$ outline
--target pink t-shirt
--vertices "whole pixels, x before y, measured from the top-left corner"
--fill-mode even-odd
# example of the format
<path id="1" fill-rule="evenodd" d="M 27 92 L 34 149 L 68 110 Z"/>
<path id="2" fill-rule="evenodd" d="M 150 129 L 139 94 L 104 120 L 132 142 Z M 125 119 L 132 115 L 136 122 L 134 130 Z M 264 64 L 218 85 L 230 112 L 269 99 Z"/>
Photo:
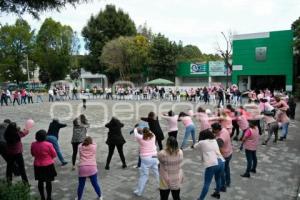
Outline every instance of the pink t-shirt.
<path id="1" fill-rule="evenodd" d="M 97 166 L 93 165 L 87 165 L 85 166 L 80 166 L 79 169 L 78 173 L 79 177 L 89 177 L 96 174 L 98 170 L 97 171 Z"/>
<path id="2" fill-rule="evenodd" d="M 142 135 L 138 133 L 137 129 L 134 129 L 134 131 L 135 137 L 138 142 L 140 146 L 139 150 L 140 152 L 140 156 L 143 157 L 148 157 L 157 156 L 157 152 L 155 142 L 155 137 L 154 133 L 152 138 L 148 140 L 144 140 Z"/>
<path id="3" fill-rule="evenodd" d="M 83 146 L 81 143 L 79 146 L 79 158 L 80 156 L 79 162 L 79 166 L 95 166 L 97 165 L 96 160 L 96 153 L 97 145 L 95 144 L 91 144 L 87 146 Z"/>
<path id="4" fill-rule="evenodd" d="M 220 122 L 222 127 L 228 129 L 232 128 L 232 121 L 231 117 L 227 116 L 225 118 L 221 118 Z"/>
<path id="5" fill-rule="evenodd" d="M 57 155 L 54 148 L 52 144 L 46 141 L 42 141 L 44 142 L 33 142 L 31 145 L 31 153 L 34 158 L 34 166 L 46 166 L 50 165 L 54 163 L 54 159 Z"/>
<path id="6" fill-rule="evenodd" d="M 196 118 L 199 122 L 199 126 L 200 132 L 202 131 L 210 128 L 209 118 L 207 114 L 205 113 L 204 113 L 198 112 L 200 113 L 195 113 Z"/>
<path id="7" fill-rule="evenodd" d="M 193 123 L 193 122 L 190 116 L 186 116 L 178 118 L 183 122 L 184 126 L 187 127 L 194 124 Z"/>
<path id="8" fill-rule="evenodd" d="M 218 134 L 216 137 L 217 138 L 221 138 L 224 143 L 222 147 L 223 148 L 220 148 L 222 154 L 224 158 L 225 158 L 229 157 L 232 153 L 233 151 L 231 142 L 230 133 L 226 130 L 228 129 L 223 128 L 222 129 Z"/>
<path id="9" fill-rule="evenodd" d="M 161 117 L 167 119 L 168 125 L 167 123 L 167 128 L 168 132 L 177 131 L 178 129 L 178 115 L 173 115 L 175 116 L 163 116 Z"/>
<path id="10" fill-rule="evenodd" d="M 257 127 L 253 128 L 250 128 L 246 131 L 244 137 L 247 139 L 244 141 L 244 145 L 245 149 L 249 150 L 256 151 L 258 146 L 259 140 L 259 132 Z"/>
<path id="11" fill-rule="evenodd" d="M 235 119 L 237 120 L 237 124 L 238 124 L 240 129 L 243 131 L 245 131 L 249 126 L 249 124 L 245 116 L 241 115 L 242 116 L 239 116 Z"/>

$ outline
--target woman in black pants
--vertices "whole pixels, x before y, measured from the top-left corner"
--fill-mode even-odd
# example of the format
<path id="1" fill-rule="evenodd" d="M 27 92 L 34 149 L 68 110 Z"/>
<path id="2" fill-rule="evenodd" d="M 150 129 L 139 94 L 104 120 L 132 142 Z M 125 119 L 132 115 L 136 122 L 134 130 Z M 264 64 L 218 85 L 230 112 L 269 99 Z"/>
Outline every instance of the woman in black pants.
<path id="1" fill-rule="evenodd" d="M 121 160 L 122 162 L 122 167 L 123 169 L 127 167 L 124 154 L 123 151 L 123 146 L 126 142 L 121 132 L 121 128 L 124 126 L 117 118 L 113 117 L 112 117 L 111 121 L 104 126 L 109 129 L 108 135 L 106 143 L 108 145 L 109 151 L 106 164 L 105 169 L 108 170 L 111 168 L 109 167 L 112 156 L 113 156 L 115 147 L 117 147 L 118 152 Z"/>
<path id="2" fill-rule="evenodd" d="M 160 150 L 162 150 L 163 149 L 162 140 L 164 140 L 164 135 L 159 123 L 158 118 L 155 114 L 154 112 L 150 112 L 147 118 L 143 117 L 142 116 L 141 120 L 148 122 L 149 126 L 151 132 L 155 134 L 157 143 L 158 143 L 159 149 Z"/>
<path id="3" fill-rule="evenodd" d="M 13 170 L 15 163 L 18 165 L 20 174 L 22 178 L 22 181 L 26 184 L 28 184 L 28 179 L 26 174 L 24 161 L 23 156 L 23 146 L 21 140 L 21 138 L 26 136 L 29 132 L 30 131 L 25 129 L 21 132 L 19 127 L 17 127 L 16 123 L 13 122 L 8 125 L 4 135 L 4 137 L 7 143 L 6 151 L 7 157 L 7 167 L 6 174 L 7 180 L 8 182 L 12 182 L 12 178 Z"/>
<path id="4" fill-rule="evenodd" d="M 73 133 L 71 143 L 73 148 L 72 161 L 72 170 L 75 170 L 76 157 L 77 157 L 79 143 L 80 145 L 84 140 L 86 137 L 87 133 L 87 129 L 89 126 L 88 120 L 86 119 L 85 115 L 81 114 L 78 118 L 74 119 L 73 124 Z"/>

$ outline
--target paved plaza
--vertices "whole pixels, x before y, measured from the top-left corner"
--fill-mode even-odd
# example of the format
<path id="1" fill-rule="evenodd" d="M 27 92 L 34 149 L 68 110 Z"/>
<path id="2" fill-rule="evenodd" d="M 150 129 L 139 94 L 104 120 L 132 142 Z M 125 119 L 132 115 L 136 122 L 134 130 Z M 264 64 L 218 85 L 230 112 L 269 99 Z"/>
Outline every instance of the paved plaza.
<path id="1" fill-rule="evenodd" d="M 139 101 L 139 102 L 117 101 L 96 100 L 90 102 L 95 105 L 88 105 L 87 110 L 83 112 L 89 120 L 91 127 L 88 131 L 88 134 L 93 137 L 98 146 L 97 155 L 99 174 L 104 200 L 132 200 L 136 199 L 151 200 L 159 200 L 159 195 L 158 186 L 155 184 L 154 179 L 151 175 L 143 197 L 135 197 L 132 192 L 137 183 L 139 170 L 133 167 L 137 163 L 138 149 L 138 145 L 133 136 L 128 134 L 140 117 L 147 116 L 149 111 L 168 111 L 173 105 L 173 103 L 147 102 Z M 231 164 L 232 180 L 232 184 L 226 193 L 221 193 L 221 199 L 228 200 L 293 200 L 297 199 L 300 180 L 300 138 L 299 131 L 300 123 L 298 115 L 296 120 L 291 122 L 290 129 L 287 141 L 275 144 L 269 143 L 267 147 L 260 145 L 257 153 L 258 157 L 258 163 L 257 174 L 252 175 L 250 179 L 239 177 L 244 171 L 246 166 L 246 162 L 244 153 L 238 151 L 238 144 L 234 142 L 233 144 L 235 148 Z M 72 121 L 81 111 L 81 101 L 71 101 L 67 102 L 63 102 L 65 105 L 46 103 L 17 106 L 0 107 L 0 122 L 7 118 L 16 121 L 19 125 L 23 125 L 28 118 L 32 118 L 36 124 L 31 134 L 23 139 L 27 176 L 28 174 L 32 190 L 32 194 L 38 197 L 37 184 L 33 176 L 33 159 L 30 153 L 30 144 L 34 140 L 35 132 L 39 129 L 47 129 L 52 117 L 62 118 L 69 125 L 61 131 L 59 140 L 64 157 L 69 161 L 68 165 L 61 167 L 59 162 L 56 163 L 56 168 L 58 175 L 53 185 L 53 200 L 68 200 L 76 198 L 77 182 L 77 171 L 71 171 L 71 162 L 72 148 L 71 144 L 72 128 Z M 188 149 L 184 150 L 184 163 L 183 168 L 185 176 L 183 185 L 181 191 L 181 196 L 183 200 L 194 200 L 198 197 L 203 185 L 203 177 L 204 167 L 196 150 Z M 120 159 L 116 150 L 111 163 L 110 171 L 104 170 L 108 148 L 105 143 L 108 130 L 102 125 L 109 120 L 112 115 L 123 117 L 127 117 L 127 119 L 122 121 L 125 125 L 122 132 L 127 142 L 124 147 L 124 151 L 128 167 L 127 169 L 122 169 Z M 96 195 L 92 188 L 90 183 L 87 181 L 84 199 L 89 200 L 95 199 Z M 175 112 L 186 111 L 190 105 L 196 107 L 196 105 L 184 103 L 175 107 Z M 0 157 L 0 178 L 5 178 L 6 163 Z M 180 123 L 179 130 L 179 143 L 181 143 L 183 135 L 184 127 Z M 211 199 L 209 194 L 212 193 L 215 186 L 213 181 L 206 199 Z M 163 130 L 166 135 L 166 122 L 162 119 L 160 122 Z M 213 107 L 205 105 L 205 109 Z M 124 105 L 118 105 L 120 102 Z M 299 113 L 299 107 L 296 113 Z M 21 178 L 14 178 L 18 180 Z"/>

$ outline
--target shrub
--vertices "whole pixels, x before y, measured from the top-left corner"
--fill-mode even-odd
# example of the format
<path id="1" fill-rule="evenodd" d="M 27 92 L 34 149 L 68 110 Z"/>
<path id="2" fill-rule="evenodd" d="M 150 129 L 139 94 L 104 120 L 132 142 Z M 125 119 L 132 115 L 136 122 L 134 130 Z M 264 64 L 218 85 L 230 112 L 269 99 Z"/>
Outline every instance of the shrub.
<path id="1" fill-rule="evenodd" d="M 35 199 L 30 195 L 30 187 L 22 182 L 18 182 L 14 184 L 9 184 L 5 181 L 4 180 L 0 180 L 0 199 L 3 200 L 31 200 Z"/>

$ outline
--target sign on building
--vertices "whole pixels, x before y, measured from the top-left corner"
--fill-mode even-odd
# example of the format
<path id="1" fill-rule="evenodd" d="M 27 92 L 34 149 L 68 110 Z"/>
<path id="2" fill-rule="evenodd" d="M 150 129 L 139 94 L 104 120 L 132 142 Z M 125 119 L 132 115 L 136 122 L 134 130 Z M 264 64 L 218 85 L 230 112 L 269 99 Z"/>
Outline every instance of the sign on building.
<path id="1" fill-rule="evenodd" d="M 210 61 L 209 64 L 209 75 L 212 76 L 226 76 L 227 74 L 227 69 L 226 69 L 224 61 Z M 228 74 L 229 75 L 231 75 L 231 71 L 229 69 Z"/>
<path id="2" fill-rule="evenodd" d="M 205 63 L 191 63 L 190 68 L 190 73 L 193 74 L 207 74 L 207 64 Z"/>
<path id="3" fill-rule="evenodd" d="M 256 47 L 255 50 L 256 60 L 259 61 L 264 61 L 266 60 L 267 48 L 268 47 Z"/>

